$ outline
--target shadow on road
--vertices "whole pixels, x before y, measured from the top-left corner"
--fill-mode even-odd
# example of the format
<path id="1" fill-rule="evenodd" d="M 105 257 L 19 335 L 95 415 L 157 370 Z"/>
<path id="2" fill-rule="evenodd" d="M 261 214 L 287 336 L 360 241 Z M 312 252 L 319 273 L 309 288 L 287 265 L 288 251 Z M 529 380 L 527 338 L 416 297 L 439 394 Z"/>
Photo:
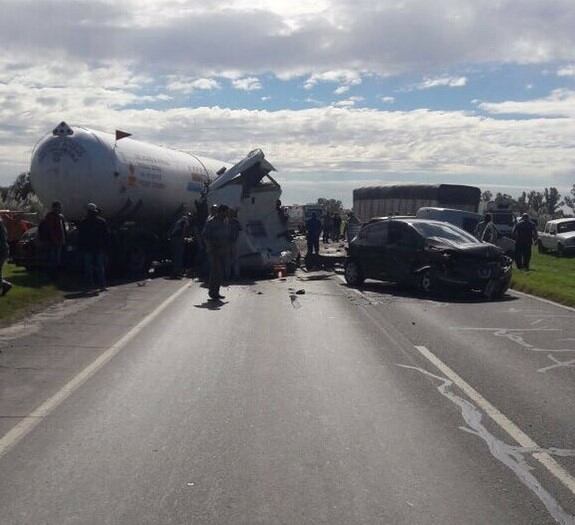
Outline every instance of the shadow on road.
<path id="1" fill-rule="evenodd" d="M 436 300 L 447 303 L 479 303 L 502 302 L 517 301 L 517 297 L 507 294 L 502 298 L 496 301 L 490 301 L 479 292 L 451 289 L 440 290 L 430 294 L 426 294 L 408 286 L 395 283 L 379 282 L 367 282 L 356 289 L 360 290 L 399 298 L 422 299 L 427 299 Z M 354 288 L 342 282 L 341 286 L 348 288 Z"/>
<path id="2" fill-rule="evenodd" d="M 214 300 L 210 299 L 205 301 L 205 302 L 198 305 L 194 305 L 195 308 L 198 308 L 212 310 L 220 310 L 224 305 L 228 304 L 227 300 L 226 302 L 219 300 Z"/>

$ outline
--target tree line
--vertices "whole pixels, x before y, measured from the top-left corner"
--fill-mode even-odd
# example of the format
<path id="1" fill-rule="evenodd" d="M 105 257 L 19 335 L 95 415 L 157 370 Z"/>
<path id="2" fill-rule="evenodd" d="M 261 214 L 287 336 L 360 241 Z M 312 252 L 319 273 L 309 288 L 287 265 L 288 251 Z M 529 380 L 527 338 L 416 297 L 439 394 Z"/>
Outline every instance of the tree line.
<path id="1" fill-rule="evenodd" d="M 498 192 L 494 197 L 492 192 L 487 190 L 482 193 L 481 199 L 484 203 L 494 201 L 496 205 L 505 203 L 514 211 L 521 213 L 531 213 L 537 215 L 560 217 L 564 215 L 564 207 L 571 209 L 571 214 L 575 214 L 575 183 L 570 190 L 569 194 L 562 196 L 556 187 L 543 188 L 543 191 L 523 191 L 519 196 L 515 198 L 508 194 Z"/>

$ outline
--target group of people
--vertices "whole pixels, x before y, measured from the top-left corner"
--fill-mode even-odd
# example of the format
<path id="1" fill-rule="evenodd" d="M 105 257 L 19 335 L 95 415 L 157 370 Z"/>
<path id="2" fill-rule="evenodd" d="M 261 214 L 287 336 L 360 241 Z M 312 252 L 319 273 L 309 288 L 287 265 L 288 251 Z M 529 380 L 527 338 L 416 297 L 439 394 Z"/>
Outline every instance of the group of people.
<path id="1" fill-rule="evenodd" d="M 318 218 L 316 213 L 312 212 L 311 217 L 306 222 L 307 254 L 319 254 L 319 248 L 320 240 L 323 232 L 323 243 L 329 242 L 330 238 L 335 241 L 341 240 L 342 236 L 349 242 L 357 233 L 361 225 L 359 220 L 351 211 L 347 216 L 347 220 L 343 223 L 341 216 L 336 214 L 332 215 L 328 213 L 324 216 L 323 221 Z M 343 225 L 343 233 L 342 230 L 342 223 Z"/>
<path id="2" fill-rule="evenodd" d="M 197 214 L 185 213 L 176 221 L 169 233 L 169 237 L 172 250 L 173 267 L 172 278 L 182 278 L 185 248 L 189 238 L 195 241 L 197 266 L 205 269 L 209 276 L 208 284 L 209 290 L 209 297 L 214 300 L 219 300 L 225 298 L 220 293 L 221 282 L 240 278 L 240 267 L 238 253 L 238 242 L 242 228 L 237 216 L 237 211 L 225 205 L 213 205 L 207 220 L 203 221 Z"/>
<path id="3" fill-rule="evenodd" d="M 532 246 L 538 239 L 537 229 L 527 213 L 524 213 L 514 226 L 512 232 L 512 237 L 515 242 L 515 249 L 514 258 L 518 269 L 528 271 L 530 265 Z M 478 223 L 475 232 L 475 237 L 481 241 L 496 244 L 499 236 L 497 229 L 492 220 L 492 216 L 489 213 L 484 216 L 483 220 Z"/>
<path id="4" fill-rule="evenodd" d="M 323 243 L 329 243 L 330 239 L 337 243 L 340 240 L 341 236 L 342 219 L 340 215 L 335 213 L 332 215 L 329 211 L 324 215 L 322 223 Z"/>
<path id="5" fill-rule="evenodd" d="M 112 239 L 109 227 L 98 206 L 94 203 L 87 203 L 85 217 L 78 225 L 77 249 L 81 255 L 85 279 L 85 290 L 92 290 L 105 291 L 107 286 L 106 274 L 107 256 L 111 246 Z M 52 276 L 56 277 L 62 263 L 62 254 L 67 238 L 66 222 L 63 213 L 62 205 L 58 200 L 51 204 L 51 209 L 40 223 L 38 229 L 38 239 L 47 254 L 49 270 Z"/>

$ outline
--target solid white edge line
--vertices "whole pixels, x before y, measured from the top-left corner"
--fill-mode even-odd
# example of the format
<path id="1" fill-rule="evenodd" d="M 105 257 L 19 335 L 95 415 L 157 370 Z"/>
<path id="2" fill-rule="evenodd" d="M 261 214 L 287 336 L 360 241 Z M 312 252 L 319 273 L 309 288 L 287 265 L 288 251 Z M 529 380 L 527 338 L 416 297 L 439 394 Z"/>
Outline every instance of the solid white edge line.
<path id="1" fill-rule="evenodd" d="M 45 401 L 4 435 L 0 440 L 0 459 L 30 432 L 47 416 L 53 411 L 76 390 L 117 354 L 147 325 L 174 301 L 191 285 L 187 283 L 166 299 L 154 310 L 145 317 L 109 348 L 68 382 L 55 394 Z"/>
<path id="2" fill-rule="evenodd" d="M 558 307 L 575 313 L 575 308 L 544 298 L 531 294 L 513 289 L 510 288 L 508 291 L 519 296 L 523 296 L 543 302 L 553 306 Z"/>
<path id="3" fill-rule="evenodd" d="M 424 346 L 415 346 L 422 356 L 428 360 L 448 378 L 455 384 L 491 418 L 496 424 L 522 447 L 540 449 L 541 447 L 515 424 L 488 401 L 478 392 L 466 382 L 456 373 Z M 533 456 L 575 496 L 575 478 L 566 470 L 549 454 L 545 452 L 532 453 Z"/>

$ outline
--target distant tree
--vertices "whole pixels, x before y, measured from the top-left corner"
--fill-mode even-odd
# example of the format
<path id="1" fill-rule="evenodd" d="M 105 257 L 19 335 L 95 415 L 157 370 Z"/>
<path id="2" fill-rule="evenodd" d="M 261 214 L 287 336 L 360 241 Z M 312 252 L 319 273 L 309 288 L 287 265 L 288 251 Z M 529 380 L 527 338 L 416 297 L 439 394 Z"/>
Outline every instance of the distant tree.
<path id="1" fill-rule="evenodd" d="M 543 193 L 532 190 L 527 195 L 527 200 L 528 208 L 538 214 L 543 211 L 544 203 L 544 197 Z"/>
<path id="2" fill-rule="evenodd" d="M 317 205 L 321 207 L 324 212 L 334 213 L 341 214 L 343 211 L 343 206 L 341 201 L 334 199 L 318 198 Z"/>
<path id="3" fill-rule="evenodd" d="M 42 212 L 43 208 L 32 187 L 30 180 L 29 173 L 21 173 L 12 184 L 5 188 L 0 189 L 0 195 L 2 199 L 4 207 L 14 210 L 20 210 L 34 212 Z"/>
<path id="4" fill-rule="evenodd" d="M 572 210 L 572 213 L 575 213 L 575 183 L 570 190 L 570 194 L 565 196 L 564 198 L 564 202 L 565 206 L 566 206 Z"/>
<path id="5" fill-rule="evenodd" d="M 504 204 L 508 206 L 513 210 L 516 210 L 518 207 L 518 203 L 511 195 L 499 192 L 498 192 L 495 197 L 494 201 L 496 206 L 499 205 Z"/>
<path id="6" fill-rule="evenodd" d="M 517 203 L 518 207 L 517 210 L 518 212 L 523 213 L 527 212 L 529 208 L 528 201 L 527 192 L 523 191 L 517 199 Z"/>
<path id="7" fill-rule="evenodd" d="M 544 188 L 544 208 L 546 213 L 553 216 L 557 214 L 559 210 L 560 206 L 562 206 L 563 202 L 561 202 L 561 196 L 556 187 L 551 187 L 549 188 Z"/>
<path id="8" fill-rule="evenodd" d="M 485 202 L 489 202 L 492 200 L 493 196 L 492 192 L 488 190 L 486 190 L 482 192 L 481 197 L 481 201 Z"/>

